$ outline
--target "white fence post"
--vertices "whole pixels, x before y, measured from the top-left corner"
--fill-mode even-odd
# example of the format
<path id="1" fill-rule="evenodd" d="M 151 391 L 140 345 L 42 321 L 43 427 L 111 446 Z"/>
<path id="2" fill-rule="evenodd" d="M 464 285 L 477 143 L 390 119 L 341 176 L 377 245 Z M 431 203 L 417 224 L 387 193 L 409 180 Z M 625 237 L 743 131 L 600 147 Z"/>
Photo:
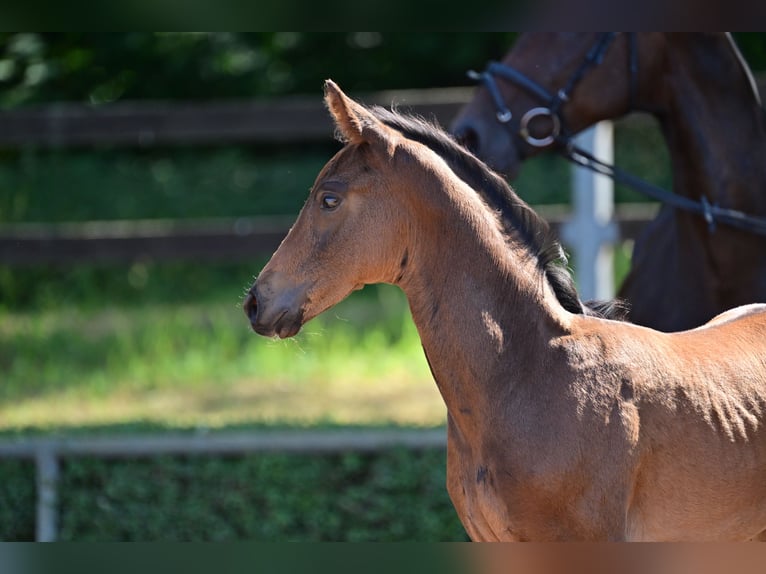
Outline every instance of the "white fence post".
<path id="1" fill-rule="evenodd" d="M 43 447 L 37 451 L 35 456 L 37 480 L 37 492 L 38 496 L 37 505 L 36 538 L 37 542 L 56 542 L 58 523 L 58 491 L 59 467 L 57 455 L 53 448 Z"/>
<path id="2" fill-rule="evenodd" d="M 573 166 L 573 216 L 562 228 L 562 240 L 569 245 L 574 254 L 575 272 L 579 293 L 584 300 L 596 299 L 607 300 L 614 297 L 613 260 L 613 246 L 618 236 L 617 227 L 613 220 L 614 204 L 613 181 L 607 176 L 595 173 L 580 166 Z M 603 121 L 580 133 L 575 139 L 575 144 L 604 162 L 613 163 L 614 152 L 613 141 L 613 124 L 609 121 Z"/>

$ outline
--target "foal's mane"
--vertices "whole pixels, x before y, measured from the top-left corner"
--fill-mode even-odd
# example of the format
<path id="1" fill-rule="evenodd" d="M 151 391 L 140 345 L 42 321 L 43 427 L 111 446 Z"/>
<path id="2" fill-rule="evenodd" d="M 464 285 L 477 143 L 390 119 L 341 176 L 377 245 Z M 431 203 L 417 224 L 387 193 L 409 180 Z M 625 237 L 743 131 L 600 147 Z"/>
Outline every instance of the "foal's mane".
<path id="1" fill-rule="evenodd" d="M 537 258 L 538 263 L 561 305 L 570 312 L 614 319 L 624 319 L 626 311 L 618 301 L 583 304 L 580 300 L 572 277 L 567 266 L 567 257 L 561 245 L 555 238 L 547 222 L 518 197 L 506 181 L 494 172 L 489 167 L 459 144 L 441 128 L 422 118 L 398 113 L 378 106 L 369 108 L 371 113 L 379 120 L 408 138 L 426 146 L 443 158 L 458 177 L 464 181 L 481 196 L 488 205 L 499 212 L 505 233 L 518 238 Z"/>

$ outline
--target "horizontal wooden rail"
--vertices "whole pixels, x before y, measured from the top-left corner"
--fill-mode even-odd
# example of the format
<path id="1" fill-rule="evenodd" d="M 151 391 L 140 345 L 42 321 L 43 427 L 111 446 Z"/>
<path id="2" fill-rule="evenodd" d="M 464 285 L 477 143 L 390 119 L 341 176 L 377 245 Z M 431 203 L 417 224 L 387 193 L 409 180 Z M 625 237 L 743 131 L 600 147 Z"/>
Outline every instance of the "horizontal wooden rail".
<path id="1" fill-rule="evenodd" d="M 17 266 L 52 265 L 70 265 L 74 263 L 120 263 L 142 261 L 202 261 L 227 262 L 248 261 L 257 256 L 268 256 L 276 250 L 294 220 L 294 216 L 269 218 L 228 218 L 197 220 L 106 221 L 98 222 L 46 224 L 7 224 L 0 226 L 0 264 Z M 644 204 L 618 206 L 616 211 L 620 236 L 625 239 L 634 238 L 652 217 L 656 206 Z M 537 211 L 549 221 L 557 232 L 570 215 L 567 206 L 538 206 Z"/>
<path id="2" fill-rule="evenodd" d="M 116 262 L 189 260 L 204 261 L 240 261 L 250 259 L 255 255 L 270 254 L 277 248 L 294 220 L 292 216 L 272 218 L 231 218 L 196 220 L 140 220 L 47 224 L 7 224 L 0 226 L 0 264 L 21 266 L 45 264 L 50 265 L 68 265 L 74 263 L 112 263 Z"/>
<path id="3" fill-rule="evenodd" d="M 61 103 L 19 108 L 0 112 L 0 146 L 11 147 L 27 146 L 58 147 L 97 146 L 138 146 L 193 144 L 279 143 L 326 142 L 333 136 L 333 126 L 322 100 L 321 93 L 311 96 L 294 96 L 268 100 L 240 100 L 205 102 L 139 101 L 121 102 L 98 106 L 74 103 Z M 459 108 L 472 97 L 473 88 L 439 88 L 424 90 L 398 90 L 356 95 L 365 103 L 399 107 L 447 125 Z"/>
<path id="4" fill-rule="evenodd" d="M 38 146 L 47 147 L 108 146 L 130 146 L 143 147 L 156 145 L 261 143 L 265 144 L 325 141 L 332 136 L 333 127 L 318 90 L 317 94 L 268 99 L 190 102 L 180 101 L 129 101 L 100 105 L 77 103 L 60 103 L 35 105 L 0 111 L 0 147 Z M 461 107 L 473 97 L 475 87 L 457 87 L 414 90 L 397 90 L 352 94 L 364 103 L 392 106 L 434 119 L 446 127 Z M 756 74 L 756 82 L 761 93 L 766 92 L 766 74 Z M 640 114 L 633 114 L 627 118 L 628 123 L 644 123 L 647 117 Z"/>

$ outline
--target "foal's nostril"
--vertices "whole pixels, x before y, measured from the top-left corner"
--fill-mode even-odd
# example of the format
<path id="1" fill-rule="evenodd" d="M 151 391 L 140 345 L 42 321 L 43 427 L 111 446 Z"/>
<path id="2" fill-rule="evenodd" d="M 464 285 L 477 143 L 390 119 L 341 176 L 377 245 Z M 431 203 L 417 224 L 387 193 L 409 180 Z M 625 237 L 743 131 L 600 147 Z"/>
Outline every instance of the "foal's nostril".
<path id="1" fill-rule="evenodd" d="M 249 291 L 245 300 L 243 304 L 243 309 L 245 313 L 248 317 L 252 324 L 255 320 L 257 315 L 258 306 L 254 293 L 251 291 Z"/>
<path id="2" fill-rule="evenodd" d="M 473 153 L 476 154 L 479 149 L 479 136 L 477 131 L 469 125 L 462 125 L 464 126 L 459 126 L 455 129 L 454 134 L 456 141 Z"/>

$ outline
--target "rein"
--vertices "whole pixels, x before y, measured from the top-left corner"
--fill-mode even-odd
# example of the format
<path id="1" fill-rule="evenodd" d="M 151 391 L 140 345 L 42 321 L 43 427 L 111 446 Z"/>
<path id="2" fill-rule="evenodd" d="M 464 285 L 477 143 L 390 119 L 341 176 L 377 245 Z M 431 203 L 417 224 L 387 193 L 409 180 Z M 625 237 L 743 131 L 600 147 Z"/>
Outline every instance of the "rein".
<path id="1" fill-rule="evenodd" d="M 609 32 L 602 34 L 565 86 L 553 94 L 534 80 L 512 67 L 499 62 L 490 62 L 484 72 L 468 71 L 468 77 L 478 82 L 486 88 L 495 105 L 497 121 L 511 130 L 514 136 L 518 136 L 529 145 L 535 148 L 542 148 L 554 145 L 557 152 L 573 163 L 610 177 L 616 182 L 626 185 L 648 197 L 673 207 L 703 216 L 711 232 L 715 231 L 717 223 L 723 224 L 753 233 L 766 236 L 766 218 L 748 215 L 740 211 L 721 207 L 710 203 L 705 196 L 697 201 L 663 189 L 608 163 L 601 161 L 575 144 L 561 115 L 561 107 L 571 99 L 572 92 L 590 68 L 600 64 L 617 33 Z M 543 105 L 527 110 L 517 122 L 512 113 L 505 104 L 496 81 L 496 77 L 509 81 L 537 98 Z M 635 108 L 638 74 L 638 53 L 635 33 L 628 34 L 629 54 L 630 109 Z M 533 119 L 547 117 L 551 123 L 550 132 L 541 138 L 531 135 L 529 125 Z"/>

